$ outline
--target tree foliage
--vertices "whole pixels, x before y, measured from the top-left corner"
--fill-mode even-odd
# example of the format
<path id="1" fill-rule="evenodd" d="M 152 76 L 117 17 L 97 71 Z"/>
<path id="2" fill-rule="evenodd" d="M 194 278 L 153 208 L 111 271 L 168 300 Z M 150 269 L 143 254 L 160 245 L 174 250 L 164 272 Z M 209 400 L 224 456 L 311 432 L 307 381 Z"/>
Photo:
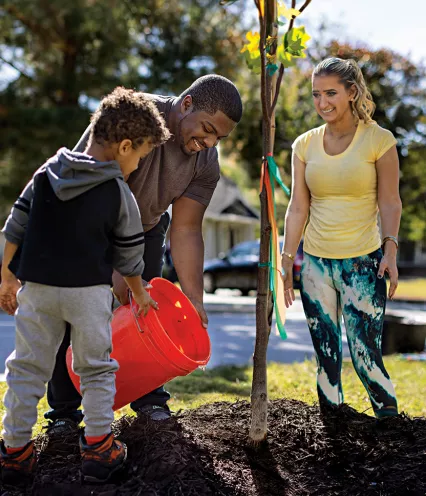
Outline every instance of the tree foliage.
<path id="1" fill-rule="evenodd" d="M 401 166 L 401 194 L 404 206 L 401 227 L 401 237 L 410 240 L 418 240 L 426 238 L 426 204 L 424 195 L 426 171 L 426 72 L 425 67 L 389 50 L 373 50 L 332 41 L 324 46 L 317 40 L 313 47 L 308 50 L 308 58 L 284 76 L 283 87 L 276 111 L 276 135 L 275 156 L 283 171 L 283 178 L 289 185 L 291 178 L 291 145 L 295 138 L 307 130 L 324 123 L 315 112 L 311 94 L 311 73 L 314 66 L 321 60 L 329 56 L 337 56 L 343 58 L 354 58 L 360 65 L 377 107 L 374 117 L 378 124 L 390 130 L 398 140 L 398 149 Z M 245 119 L 231 136 L 231 142 L 224 142 L 223 148 L 238 150 L 240 162 L 256 186 L 260 173 L 259 158 L 262 154 L 261 131 L 261 107 L 256 101 L 259 82 L 253 78 L 243 74 L 237 82 L 243 93 L 245 101 Z M 284 205 L 278 210 L 280 217 L 284 215 Z M 282 202 L 286 201 L 283 195 Z"/>
<path id="2" fill-rule="evenodd" d="M 14 77 L 0 87 L 0 121 L 2 132 L 0 143 L 0 216 L 14 199 L 35 169 L 61 146 L 73 146 L 87 124 L 90 110 L 98 99 L 119 84 L 152 92 L 178 94 L 200 75 L 211 72 L 221 73 L 234 81 L 242 93 L 244 104 L 244 119 L 221 147 L 223 156 L 232 156 L 240 169 L 244 169 L 249 182 L 256 186 L 260 173 L 262 119 L 259 101 L 259 79 L 247 70 L 239 52 L 243 49 L 246 26 L 242 26 L 242 12 L 246 7 L 245 2 L 234 2 L 231 7 L 221 8 L 216 0 L 147 0 L 143 2 L 108 0 L 76 0 L 68 3 L 61 0 L 3 0 L 0 4 L 0 74 L 14 66 Z M 330 55 L 356 59 L 360 64 L 377 106 L 374 118 L 397 137 L 401 164 L 401 193 L 404 205 L 401 233 L 407 239 L 415 240 L 425 238 L 426 207 L 424 197 L 426 130 L 426 84 L 425 67 L 389 50 L 375 50 L 334 41 L 324 44 L 320 35 L 308 47 L 308 57 L 285 72 L 283 85 L 276 111 L 276 133 L 275 156 L 284 173 L 285 183 L 290 184 L 290 158 L 291 144 L 297 136 L 322 122 L 315 112 L 311 97 L 310 74 L 315 63 Z M 297 36 L 287 42 L 287 49 L 298 51 Z M 291 13 L 281 13 L 282 20 Z M 284 51 L 284 39 L 279 43 Z M 251 53 L 248 47 L 243 55 Z"/>
<path id="3" fill-rule="evenodd" d="M 0 122 L 2 129 L 0 152 L 0 197 L 3 206 L 12 201 L 28 178 L 41 163 L 61 146 L 73 146 L 86 126 L 91 105 L 119 84 L 151 92 L 178 94 L 202 74 L 216 72 L 231 78 L 240 64 L 231 56 L 242 47 L 241 10 L 236 7 L 225 13 L 215 0 L 147 0 L 139 2 L 108 0 L 75 0 L 69 3 L 58 0 L 3 0 L 0 9 L 0 71 L 13 67 L 16 77 L 0 90 Z"/>

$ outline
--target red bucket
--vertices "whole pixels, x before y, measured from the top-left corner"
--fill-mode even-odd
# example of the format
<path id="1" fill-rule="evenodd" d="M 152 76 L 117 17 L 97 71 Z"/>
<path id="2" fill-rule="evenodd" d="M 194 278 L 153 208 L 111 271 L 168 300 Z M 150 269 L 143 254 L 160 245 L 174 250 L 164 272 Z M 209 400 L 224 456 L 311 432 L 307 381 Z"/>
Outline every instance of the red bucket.
<path id="1" fill-rule="evenodd" d="M 154 287 L 148 291 L 159 306 L 158 312 L 150 308 L 146 316 L 135 317 L 136 306 L 132 300 L 129 305 L 119 307 L 113 314 L 112 327 L 113 356 L 118 362 L 120 367 L 116 374 L 116 394 L 113 409 L 117 410 L 178 376 L 185 376 L 199 367 L 205 366 L 210 359 L 211 347 L 207 331 L 202 325 L 199 315 L 187 297 L 173 284 L 163 278 L 155 278 L 149 283 Z M 74 386 L 80 391 L 80 380 L 72 368 L 72 352 L 70 347 L 67 351 L 67 367 Z"/>

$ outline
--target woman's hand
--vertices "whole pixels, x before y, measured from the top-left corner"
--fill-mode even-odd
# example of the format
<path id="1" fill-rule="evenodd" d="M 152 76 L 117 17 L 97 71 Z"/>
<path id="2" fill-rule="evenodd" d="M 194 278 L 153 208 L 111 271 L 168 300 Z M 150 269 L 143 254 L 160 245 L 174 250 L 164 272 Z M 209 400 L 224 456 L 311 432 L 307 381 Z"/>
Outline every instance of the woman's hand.
<path id="1" fill-rule="evenodd" d="M 285 303 L 286 307 L 289 308 L 295 300 L 295 295 L 293 285 L 293 262 L 290 258 L 283 254 L 282 257 L 282 266 L 284 273 L 282 277 L 284 285 L 284 289 Z"/>
<path id="2" fill-rule="evenodd" d="M 385 272 L 387 272 L 389 276 L 390 282 L 388 297 L 392 300 L 394 296 L 398 285 L 398 271 L 396 261 L 396 254 L 391 254 L 385 253 L 380 263 L 380 264 L 377 276 L 380 279 L 384 277 Z"/>

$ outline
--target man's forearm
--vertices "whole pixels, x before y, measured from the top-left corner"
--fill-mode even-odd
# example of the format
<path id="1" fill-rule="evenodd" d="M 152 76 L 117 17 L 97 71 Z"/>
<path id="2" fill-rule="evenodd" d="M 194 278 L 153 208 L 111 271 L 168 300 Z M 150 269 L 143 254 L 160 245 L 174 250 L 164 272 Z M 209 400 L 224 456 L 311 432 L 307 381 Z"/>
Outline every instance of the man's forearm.
<path id="1" fill-rule="evenodd" d="M 204 244 L 201 230 L 174 230 L 172 226 L 171 233 L 171 238 L 170 242 L 172 259 L 177 273 L 182 290 L 188 297 L 200 301 L 203 299 L 203 276 L 204 254 Z"/>

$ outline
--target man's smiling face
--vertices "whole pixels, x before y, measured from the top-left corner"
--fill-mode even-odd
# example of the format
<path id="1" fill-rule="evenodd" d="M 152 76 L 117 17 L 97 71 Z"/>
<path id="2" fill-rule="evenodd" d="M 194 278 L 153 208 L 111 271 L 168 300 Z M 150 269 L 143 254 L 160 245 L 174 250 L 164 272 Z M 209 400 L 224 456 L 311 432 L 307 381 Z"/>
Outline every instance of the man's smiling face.
<path id="1" fill-rule="evenodd" d="M 187 155 L 193 155 L 204 149 L 217 146 L 220 140 L 228 136 L 235 127 L 236 123 L 226 116 L 221 110 L 212 115 L 204 111 L 194 111 L 190 98 L 186 97 L 182 103 L 183 115 L 178 125 L 177 136 L 182 151 Z"/>

